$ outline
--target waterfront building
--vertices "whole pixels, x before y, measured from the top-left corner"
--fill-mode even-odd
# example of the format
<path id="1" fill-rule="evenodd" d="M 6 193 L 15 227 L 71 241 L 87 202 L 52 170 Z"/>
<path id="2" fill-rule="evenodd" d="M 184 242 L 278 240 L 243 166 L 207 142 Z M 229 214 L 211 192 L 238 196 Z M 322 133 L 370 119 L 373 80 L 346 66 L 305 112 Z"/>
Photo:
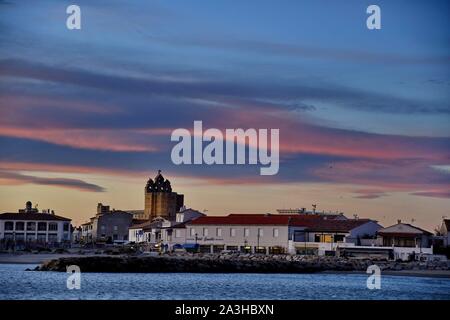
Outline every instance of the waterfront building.
<path id="1" fill-rule="evenodd" d="M 132 225 L 133 219 L 133 214 L 119 210 L 110 210 L 110 206 L 105 206 L 101 203 L 98 203 L 97 208 L 97 212 L 95 216 L 91 218 L 89 222 L 82 224 L 82 238 L 83 242 L 124 242 L 128 241 L 128 228 Z"/>
<path id="2" fill-rule="evenodd" d="M 144 243 L 155 246 L 157 244 L 159 245 L 161 241 L 161 229 L 165 226 L 170 226 L 171 222 L 161 217 L 157 217 L 151 221 L 150 220 L 143 222 L 135 224 L 129 227 L 129 241 L 137 243 Z"/>
<path id="3" fill-rule="evenodd" d="M 186 243 L 197 244 L 202 252 L 218 252 L 225 250 L 258 253 L 306 253 L 325 254 L 324 250 L 319 252 L 321 248 L 317 243 L 347 243 L 356 246 L 357 238 L 365 236 L 374 236 L 376 232 L 381 226 L 374 221 L 366 219 L 350 219 L 342 220 L 338 218 L 321 215 L 273 214 L 231 214 L 227 216 L 203 217 L 194 220 L 186 225 Z"/>
<path id="4" fill-rule="evenodd" d="M 185 223 L 206 215 L 196 210 L 183 207 L 176 215 L 174 220 L 171 221 L 161 217 L 157 217 L 151 221 L 147 221 L 142 223 L 133 224 L 129 229 L 129 238 L 130 242 L 141 243 L 146 243 L 154 247 L 158 247 L 162 244 L 167 250 L 171 250 L 174 245 L 183 245 L 185 242 Z"/>
<path id="5" fill-rule="evenodd" d="M 29 200 L 26 205 L 25 209 L 19 209 L 18 212 L 9 212 L 0 214 L 0 240 L 7 241 L 12 241 L 17 244 L 33 243 L 45 246 L 59 246 L 63 244 L 70 244 L 71 238 L 71 219 L 56 215 L 53 210 L 47 210 L 40 212 L 36 208 L 32 208 L 32 204 Z"/>
<path id="6" fill-rule="evenodd" d="M 433 234 L 414 225 L 403 223 L 399 219 L 397 224 L 381 229 L 377 231 L 377 245 L 386 248 L 392 247 L 393 253 L 393 258 L 395 259 L 406 260 L 415 259 L 417 255 L 426 254 L 433 254 L 432 238 Z"/>
<path id="7" fill-rule="evenodd" d="M 410 224 L 403 223 L 398 219 L 398 223 L 392 226 L 388 227 L 378 230 L 377 234 L 380 238 L 380 240 L 383 246 L 409 247 L 428 248 L 432 245 L 432 233 Z"/>
<path id="8" fill-rule="evenodd" d="M 135 214 L 135 218 L 148 220 L 152 221 L 155 217 L 161 217 L 168 220 L 175 220 L 176 213 L 178 212 L 184 204 L 184 195 L 173 192 L 170 181 L 162 176 L 160 169 L 154 180 L 150 178 L 147 182 L 144 190 L 145 198 L 144 207 L 144 211 L 142 214 L 138 213 Z"/>

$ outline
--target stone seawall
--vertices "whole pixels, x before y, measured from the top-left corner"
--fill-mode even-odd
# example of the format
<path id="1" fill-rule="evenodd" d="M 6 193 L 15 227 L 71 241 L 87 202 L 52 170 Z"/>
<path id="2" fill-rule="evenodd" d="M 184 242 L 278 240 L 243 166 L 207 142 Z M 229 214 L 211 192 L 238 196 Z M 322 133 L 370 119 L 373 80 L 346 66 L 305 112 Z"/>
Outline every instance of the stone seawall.
<path id="1" fill-rule="evenodd" d="M 200 255 L 188 256 L 184 255 L 178 256 L 164 255 L 160 256 L 98 256 L 72 257 L 56 259 L 46 262 L 36 268 L 35 271 L 53 271 L 66 272 L 67 265 L 78 265 L 82 272 L 129 272 L 144 273 L 175 272 L 210 273 L 310 273 L 326 271 L 366 271 L 368 266 L 375 264 L 383 270 L 391 271 L 410 270 L 449 270 L 447 263 L 426 264 L 417 262 L 395 262 L 366 260 L 357 260 L 329 257 L 307 257 L 283 255 L 268 256 L 262 255 Z"/>

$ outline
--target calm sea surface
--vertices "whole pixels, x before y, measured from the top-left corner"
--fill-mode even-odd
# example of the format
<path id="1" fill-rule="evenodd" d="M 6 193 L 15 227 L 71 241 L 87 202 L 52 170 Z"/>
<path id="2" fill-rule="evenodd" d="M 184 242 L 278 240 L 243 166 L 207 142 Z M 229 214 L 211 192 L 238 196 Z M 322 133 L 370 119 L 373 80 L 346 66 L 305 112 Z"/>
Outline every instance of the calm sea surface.
<path id="1" fill-rule="evenodd" d="M 68 290 L 65 283 L 69 274 L 53 272 L 25 272 L 25 268 L 34 268 L 36 265 L 12 264 L 0 264 L 0 300 L 13 299 L 153 299 L 446 299 L 450 299 L 450 279 L 446 278 L 413 277 L 393 276 L 382 276 L 381 290 L 369 290 L 366 286 L 367 275 L 361 274 L 213 274 L 167 273 L 138 274 L 134 273 L 87 273 L 81 275 L 81 290 Z"/>

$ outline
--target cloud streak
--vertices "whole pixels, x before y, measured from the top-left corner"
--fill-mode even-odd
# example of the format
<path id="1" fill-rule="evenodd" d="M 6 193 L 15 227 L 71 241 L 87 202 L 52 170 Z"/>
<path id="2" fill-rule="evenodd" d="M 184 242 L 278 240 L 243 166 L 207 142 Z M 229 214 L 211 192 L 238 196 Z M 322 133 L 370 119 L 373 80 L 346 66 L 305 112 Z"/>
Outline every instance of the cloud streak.
<path id="1" fill-rule="evenodd" d="M 54 186 L 64 188 L 75 189 L 80 191 L 93 192 L 103 192 L 106 190 L 100 186 L 94 184 L 88 183 L 82 180 L 77 179 L 61 178 L 54 178 L 40 177 L 18 173 L 0 171 L 0 184 L 5 185 L 9 185 L 32 184 L 39 185 Z"/>

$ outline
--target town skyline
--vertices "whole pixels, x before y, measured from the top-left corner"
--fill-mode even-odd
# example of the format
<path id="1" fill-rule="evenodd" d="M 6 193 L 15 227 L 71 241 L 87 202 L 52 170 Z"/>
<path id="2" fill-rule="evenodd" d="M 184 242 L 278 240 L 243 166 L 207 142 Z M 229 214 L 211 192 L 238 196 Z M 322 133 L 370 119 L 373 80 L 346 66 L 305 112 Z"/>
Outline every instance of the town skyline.
<path id="1" fill-rule="evenodd" d="M 432 231 L 450 212 L 450 91 L 448 2 L 441 1 L 432 6 L 425 3 L 406 1 L 378 1 L 382 14 L 382 29 L 373 31 L 366 28 L 366 3 L 355 2 L 319 4 L 312 1 L 285 1 L 283 7 L 267 2 L 258 3 L 258 11 L 249 3 L 230 4 L 225 1 L 186 3 L 181 2 L 108 2 L 108 6 L 83 0 L 77 1 L 82 11 L 83 22 L 81 30 L 67 30 L 65 4 L 52 0 L 45 0 L 32 8 L 22 1 L 0 2 L 2 26 L 0 53 L 0 212 L 15 212 L 29 199 L 41 209 L 50 208 L 80 224 L 91 216 L 100 202 L 121 210 L 144 209 L 144 183 L 160 169 L 176 191 L 186 196 L 185 204 L 209 215 L 274 212 L 278 209 L 318 206 L 319 211 L 341 211 L 351 218 L 355 214 L 390 226 L 400 219 Z M 273 176 L 259 176 L 259 167 L 248 165 L 206 166 L 178 166 L 172 163 L 170 134 L 177 128 L 191 128 L 194 121 L 203 121 L 205 128 L 279 129 L 280 153 L 279 172 Z"/>

